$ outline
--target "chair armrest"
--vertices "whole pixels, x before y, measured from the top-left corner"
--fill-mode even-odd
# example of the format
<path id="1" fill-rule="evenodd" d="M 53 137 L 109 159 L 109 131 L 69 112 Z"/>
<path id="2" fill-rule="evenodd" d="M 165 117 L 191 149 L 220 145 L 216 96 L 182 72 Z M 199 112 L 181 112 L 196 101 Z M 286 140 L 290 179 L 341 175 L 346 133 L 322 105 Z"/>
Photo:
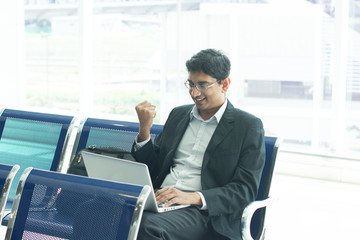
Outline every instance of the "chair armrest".
<path id="1" fill-rule="evenodd" d="M 11 187 L 14 179 L 16 175 L 20 168 L 21 167 L 17 164 L 13 165 L 6 178 L 5 181 L 4 185 L 2 189 L 0 189 L 1 194 L 0 206 L 0 223 L 6 214 L 5 213 L 6 206 L 8 202 L 8 199 Z"/>
<path id="2" fill-rule="evenodd" d="M 251 233 L 250 227 L 252 218 L 256 210 L 266 207 L 277 199 L 273 198 L 270 197 L 264 200 L 254 201 L 248 204 L 248 205 L 244 210 L 242 216 L 241 223 L 241 227 L 243 240 L 253 240 Z"/>

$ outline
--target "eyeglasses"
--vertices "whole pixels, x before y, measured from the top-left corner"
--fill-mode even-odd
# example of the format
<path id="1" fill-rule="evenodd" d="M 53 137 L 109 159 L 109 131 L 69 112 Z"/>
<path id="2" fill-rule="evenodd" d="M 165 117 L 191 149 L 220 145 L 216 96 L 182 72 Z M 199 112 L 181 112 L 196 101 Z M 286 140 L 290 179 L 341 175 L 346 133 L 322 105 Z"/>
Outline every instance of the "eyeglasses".
<path id="1" fill-rule="evenodd" d="M 200 91 L 204 92 L 205 91 L 209 88 L 213 86 L 217 83 L 217 81 L 209 85 L 201 84 L 193 84 L 192 82 L 188 81 L 187 80 L 184 84 L 189 90 L 193 90 L 193 89 L 195 86 L 197 90 Z"/>

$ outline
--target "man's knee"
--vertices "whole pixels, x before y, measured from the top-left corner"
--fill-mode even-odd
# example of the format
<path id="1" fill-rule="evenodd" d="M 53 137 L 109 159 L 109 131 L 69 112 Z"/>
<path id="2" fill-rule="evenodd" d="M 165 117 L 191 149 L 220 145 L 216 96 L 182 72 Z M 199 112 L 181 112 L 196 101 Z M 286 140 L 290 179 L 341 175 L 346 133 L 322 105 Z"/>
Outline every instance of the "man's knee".
<path id="1" fill-rule="evenodd" d="M 187 239 L 192 240 L 200 239 L 203 240 L 205 235 L 207 231 L 207 217 L 201 212 L 197 209 L 192 209 L 188 209 L 176 210 L 176 211 L 158 214 L 159 213 L 144 212 L 139 230 L 138 236 L 138 240 L 154 240 L 158 239 L 167 240 L 175 240 L 179 239 L 183 240 Z"/>
<path id="2" fill-rule="evenodd" d="M 137 240 L 155 240 L 159 239 L 165 240 L 163 239 L 168 239 L 166 233 L 165 229 L 158 223 L 160 222 L 158 218 L 157 214 L 150 212 L 144 212 L 139 229 Z"/>

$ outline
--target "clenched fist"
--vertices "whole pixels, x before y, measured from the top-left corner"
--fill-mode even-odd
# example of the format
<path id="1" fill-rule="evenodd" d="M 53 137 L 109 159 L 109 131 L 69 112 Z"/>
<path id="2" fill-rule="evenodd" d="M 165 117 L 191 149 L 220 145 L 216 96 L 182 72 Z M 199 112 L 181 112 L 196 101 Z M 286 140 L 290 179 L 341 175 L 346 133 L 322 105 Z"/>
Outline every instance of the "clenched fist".
<path id="1" fill-rule="evenodd" d="M 153 123 L 153 119 L 155 118 L 156 114 L 156 106 L 147 101 L 146 101 L 139 103 L 135 108 L 138 116 L 140 127 L 139 129 L 138 142 L 142 142 L 150 137 L 150 129 Z"/>

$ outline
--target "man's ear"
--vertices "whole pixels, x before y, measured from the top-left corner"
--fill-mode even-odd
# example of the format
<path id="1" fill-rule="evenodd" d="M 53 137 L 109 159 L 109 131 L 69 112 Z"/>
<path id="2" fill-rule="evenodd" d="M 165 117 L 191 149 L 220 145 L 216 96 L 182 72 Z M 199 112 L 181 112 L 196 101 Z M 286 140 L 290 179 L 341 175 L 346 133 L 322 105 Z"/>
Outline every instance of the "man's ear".
<path id="1" fill-rule="evenodd" d="M 225 93 L 227 92 L 230 86 L 231 81 L 230 78 L 225 78 L 222 83 L 222 92 Z"/>

